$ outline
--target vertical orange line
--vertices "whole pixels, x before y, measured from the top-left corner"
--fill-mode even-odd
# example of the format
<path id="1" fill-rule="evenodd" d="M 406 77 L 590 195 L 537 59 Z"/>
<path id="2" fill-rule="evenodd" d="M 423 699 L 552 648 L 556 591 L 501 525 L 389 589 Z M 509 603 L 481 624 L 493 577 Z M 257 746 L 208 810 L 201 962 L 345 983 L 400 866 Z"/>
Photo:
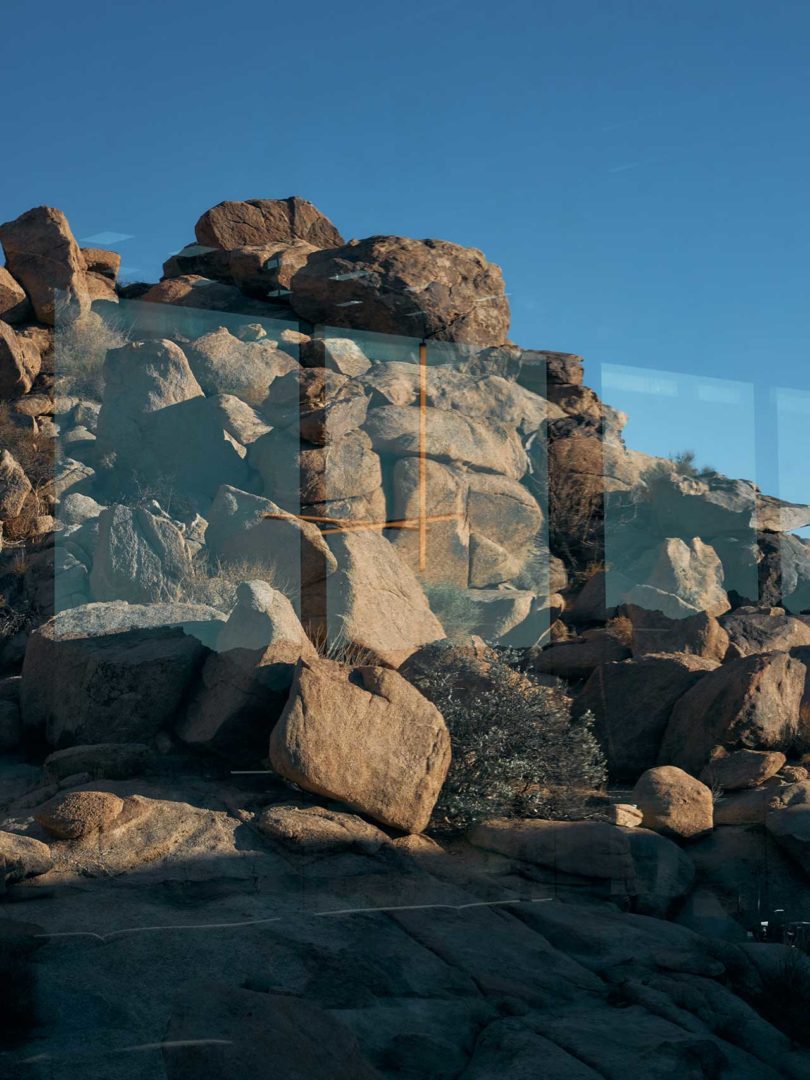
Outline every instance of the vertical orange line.
<path id="1" fill-rule="evenodd" d="M 426 568 L 427 558 L 427 473 L 426 454 L 427 360 L 427 345 L 424 341 L 419 344 L 419 388 L 419 511 L 418 515 L 419 527 L 419 568 L 422 572 Z"/>

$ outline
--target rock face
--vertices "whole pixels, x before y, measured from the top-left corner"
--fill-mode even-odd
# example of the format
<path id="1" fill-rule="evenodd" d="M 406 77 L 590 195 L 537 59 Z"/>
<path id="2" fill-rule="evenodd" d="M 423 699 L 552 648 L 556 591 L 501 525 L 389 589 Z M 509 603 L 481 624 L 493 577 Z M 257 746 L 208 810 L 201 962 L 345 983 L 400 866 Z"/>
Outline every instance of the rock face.
<path id="1" fill-rule="evenodd" d="M 674 707 L 661 747 L 660 760 L 697 774 L 708 762 L 712 750 L 716 745 L 739 746 L 751 749 L 788 749 L 808 738 L 801 731 L 801 703 L 805 690 L 806 666 L 796 649 L 793 653 L 779 652 L 756 654 L 733 661 L 708 674 L 679 700 Z"/>
<path id="2" fill-rule="evenodd" d="M 23 288 L 12 276 L 6 268 L 0 266 L 0 319 L 9 324 L 13 325 L 27 321 L 33 317 L 33 311 Z"/>
<path id="3" fill-rule="evenodd" d="M 379 1080 L 381 1075 L 365 1059 L 352 1032 L 330 1013 L 305 1000 L 287 995 L 254 992 L 207 980 L 201 980 L 184 988 L 175 999 L 163 1049 L 164 1072 L 168 1080 L 196 1080 L 204 1076 L 262 1076 L 271 1061 L 273 1072 L 281 1078 L 329 1076 L 331 1080 Z"/>
<path id="4" fill-rule="evenodd" d="M 713 804 L 711 791 L 702 783 L 682 770 L 668 765 L 647 770 L 639 779 L 633 791 L 634 800 L 642 812 L 644 826 L 667 836 L 690 839 L 711 830 L 713 823 Z"/>
<path id="5" fill-rule="evenodd" d="M 314 323 L 488 346 L 501 344 L 507 337 L 510 316 L 500 269 L 486 260 L 480 251 L 439 240 L 420 240 L 378 236 L 313 254 L 291 280 L 291 304 L 299 317 Z"/>
<path id="6" fill-rule="evenodd" d="M 330 810 L 320 807 L 272 806 L 263 811 L 256 820 L 256 827 L 270 839 L 296 851 L 314 854 L 355 850 L 373 854 L 390 843 L 388 836 L 379 829 L 355 815 Z"/>
<path id="7" fill-rule="evenodd" d="M 152 753 L 149 747 L 142 743 L 103 743 L 69 747 L 52 753 L 46 759 L 43 766 L 46 776 L 58 782 L 70 776 L 86 773 L 93 779 L 123 779 L 143 775 L 152 762 Z"/>
<path id="8" fill-rule="evenodd" d="M 762 652 L 781 651 L 810 644 L 810 626 L 797 617 L 787 614 L 783 608 L 760 608 L 745 605 L 723 616 L 721 623 L 737 653 L 744 656 Z"/>
<path id="9" fill-rule="evenodd" d="M 652 653 L 684 653 L 722 662 L 728 653 L 730 638 L 727 631 L 716 618 L 704 612 L 678 619 L 667 618 L 663 613 L 627 604 L 622 610 L 632 624 L 632 648 L 634 657 L 639 657 Z"/>
<path id="10" fill-rule="evenodd" d="M 450 764 L 450 738 L 439 711 L 397 673 L 378 667 L 347 668 L 331 661 L 300 662 L 287 705 L 270 738 L 270 761 L 277 772 L 306 790 L 338 800 L 384 824 L 409 832 L 421 832 L 427 825 Z"/>
<path id="11" fill-rule="evenodd" d="M 54 326 L 56 303 L 63 299 L 80 312 L 89 309 L 90 298 L 84 273 L 85 263 L 64 214 L 59 210 L 42 206 L 28 211 L 12 221 L 0 225 L 0 242 L 5 253 L 7 268 L 16 280 L 24 287 L 39 322 Z"/>
<path id="12" fill-rule="evenodd" d="M 263 245 L 277 242 L 289 244 L 299 239 L 320 248 L 337 247 L 343 243 L 343 239 L 330 221 L 307 200 L 295 196 L 284 199 L 261 199 L 222 202 L 204 213 L 195 225 L 195 233 L 198 244 L 214 248 L 231 249 L 252 245 Z"/>
<path id="13" fill-rule="evenodd" d="M 686 654 L 649 654 L 638 660 L 606 663 L 597 667 L 574 702 L 573 711 L 579 716 L 590 709 L 596 719 L 596 731 L 605 750 L 611 775 L 623 779 L 635 779 L 639 773 L 656 765 L 659 759 L 659 748 L 674 705 L 687 691 L 716 666 L 715 662 Z"/>
<path id="14" fill-rule="evenodd" d="M 10 325 L 0 319 L 0 400 L 12 398 L 30 391 L 41 366 L 41 356 L 35 346 L 28 338 L 16 333 Z"/>
<path id="15" fill-rule="evenodd" d="M 212 636 L 223 620 L 217 611 L 198 605 L 129 605 L 125 603 L 96 603 L 73 608 L 55 616 L 32 635 L 25 657 L 21 694 L 21 708 L 24 728 L 30 738 L 43 738 L 55 749 L 82 743 L 143 741 L 173 722 L 188 687 L 201 666 L 206 650 L 194 633 Z"/>

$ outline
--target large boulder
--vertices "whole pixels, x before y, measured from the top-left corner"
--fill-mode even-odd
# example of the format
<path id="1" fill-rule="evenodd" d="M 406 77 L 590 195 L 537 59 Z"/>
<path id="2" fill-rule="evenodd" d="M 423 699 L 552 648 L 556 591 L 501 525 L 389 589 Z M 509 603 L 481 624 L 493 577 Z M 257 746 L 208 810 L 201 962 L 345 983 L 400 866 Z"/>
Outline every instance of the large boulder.
<path id="1" fill-rule="evenodd" d="M 41 367 L 41 355 L 31 340 L 16 332 L 8 323 L 0 319 L 0 400 L 14 398 L 29 392 Z"/>
<path id="2" fill-rule="evenodd" d="M 480 345 L 499 345 L 507 339 L 510 315 L 500 268 L 488 262 L 480 251 L 439 240 L 419 240 L 379 235 L 313 254 L 292 279 L 290 301 L 298 316 L 313 323 Z"/>
<path id="3" fill-rule="evenodd" d="M 317 526 L 283 510 L 270 500 L 225 485 L 219 489 L 209 511 L 205 542 L 212 555 L 226 564 L 252 567 L 251 576 L 266 579 L 288 594 L 294 594 L 322 581 L 337 569 L 337 561 Z"/>
<path id="4" fill-rule="evenodd" d="M 17 517 L 20 513 L 33 487 L 22 467 L 9 450 L 3 449 L 0 453 L 0 522 Z"/>
<path id="5" fill-rule="evenodd" d="M 763 608 L 744 606 L 724 615 L 720 621 L 738 655 L 744 656 L 764 652 L 789 650 L 794 647 L 810 645 L 810 626 L 797 617 L 786 613 L 785 608 Z"/>
<path id="6" fill-rule="evenodd" d="M 90 297 L 84 272 L 85 268 L 84 260 L 64 214 L 54 208 L 42 206 L 27 211 L 14 220 L 0 225 L 0 242 L 5 253 L 8 270 L 24 288 L 31 301 L 37 320 L 48 325 L 54 325 L 57 303 L 65 301 L 81 312 L 89 309 Z"/>
<path id="7" fill-rule="evenodd" d="M 221 484 L 242 488 L 251 485 L 247 459 L 247 446 L 268 432 L 268 426 L 253 408 L 236 396 L 222 394 L 214 397 L 197 397 L 160 410 L 146 418 L 143 425 L 147 448 L 144 455 L 142 469 L 145 474 L 163 482 L 168 480 L 179 494 L 197 501 L 202 510 L 207 510 L 208 501 L 214 498 Z"/>
<path id="8" fill-rule="evenodd" d="M 668 836 L 689 840 L 711 830 L 713 825 L 713 802 L 711 790 L 692 776 L 680 769 L 670 766 L 648 769 L 638 780 L 633 791 L 633 799 L 643 814 L 643 824 L 648 828 Z"/>
<path id="9" fill-rule="evenodd" d="M 318 446 L 338 441 L 349 432 L 361 426 L 366 418 L 368 407 L 368 398 L 361 383 L 341 373 L 323 368 L 304 368 L 299 372 L 293 371 L 275 381 L 261 410 L 272 427 L 289 431 L 291 435 Z"/>
<path id="10" fill-rule="evenodd" d="M 136 604 L 169 601 L 176 599 L 190 579 L 192 566 L 191 555 L 185 538 L 175 523 L 165 516 L 157 516 L 142 508 L 117 505 L 103 510 L 98 519 L 98 536 L 90 577 L 91 597 L 97 601 L 123 600 Z"/>
<path id="11" fill-rule="evenodd" d="M 114 453 L 130 466 L 141 461 L 147 446 L 144 436 L 144 423 L 148 415 L 169 406 L 203 395 L 203 391 L 193 374 L 182 349 L 170 340 L 151 340 L 132 343 L 108 352 L 104 366 L 105 386 L 102 406 L 98 419 L 97 437 L 99 453 Z"/>
<path id="12" fill-rule="evenodd" d="M 810 877 L 810 801 L 799 801 L 791 805 L 769 809 L 765 818 L 765 825 L 768 832 L 776 841 L 802 868 L 806 874 Z"/>
<path id="13" fill-rule="evenodd" d="M 297 196 L 282 199 L 254 199 L 242 201 L 225 201 L 204 212 L 195 226 L 195 235 L 198 243 L 212 248 L 231 249 L 251 245 L 263 245 L 275 242 L 290 244 L 300 239 L 319 248 L 335 248 L 343 243 L 343 238 L 329 220 L 310 202 Z"/>
<path id="14" fill-rule="evenodd" d="M 659 760 L 697 774 L 707 763 L 714 747 L 788 750 L 798 743 L 802 745 L 810 744 L 808 733 L 803 729 L 802 708 L 807 669 L 802 650 L 756 654 L 732 661 L 709 673 L 683 695 L 674 706 L 662 743 Z"/>
<path id="15" fill-rule="evenodd" d="M 53 752 L 46 758 L 43 767 L 47 779 L 58 783 L 68 777 L 86 773 L 93 779 L 124 779 L 141 776 L 152 763 L 152 752 L 147 744 L 140 743 L 101 743 L 85 745 L 77 745 Z"/>
<path id="16" fill-rule="evenodd" d="M 533 650 L 529 658 L 530 667 L 536 674 L 553 676 L 568 679 L 588 679 L 594 670 L 609 663 L 624 661 L 630 658 L 630 649 L 613 635 L 600 630 L 589 631 L 574 640 L 560 642 L 543 649 Z"/>
<path id="17" fill-rule="evenodd" d="M 34 815 L 35 819 L 48 833 L 60 840 L 73 840 L 106 830 L 113 824 L 124 808 L 124 801 L 111 792 L 79 790 L 58 794 L 43 805 Z"/>
<path id="18" fill-rule="evenodd" d="M 297 663 L 302 657 L 309 661 L 316 661 L 315 649 L 308 640 L 289 600 L 263 580 L 242 582 L 237 590 L 237 602 L 217 640 L 217 651 L 206 658 L 203 668 L 201 681 L 185 715 L 176 726 L 176 732 L 186 743 L 211 750 L 232 760 L 257 761 L 265 756 L 269 734 L 285 705 Z"/>
<path id="19" fill-rule="evenodd" d="M 219 327 L 189 343 L 187 349 L 188 361 L 194 375 L 206 395 L 225 394 L 236 395 L 251 404 L 259 404 L 266 399 L 270 384 L 278 377 L 298 369 L 298 363 L 287 353 L 277 348 L 272 340 L 242 341 L 225 327 Z"/>
<path id="20" fill-rule="evenodd" d="M 424 432 L 424 451 L 426 456 L 437 460 L 463 464 L 478 470 L 500 474 L 519 481 L 527 471 L 528 461 L 519 436 L 516 430 L 494 421 L 487 422 L 456 412 L 427 407 L 423 410 L 401 406 L 383 406 L 370 411 L 365 427 L 377 452 L 398 456 L 416 456 L 421 454 L 421 437 Z"/>
<path id="21" fill-rule="evenodd" d="M 336 853 L 354 850 L 366 854 L 374 854 L 390 844 L 389 837 L 377 827 L 355 815 L 315 806 L 274 805 L 264 810 L 255 820 L 255 826 L 271 840 L 297 853 L 314 854 Z"/>
<path id="22" fill-rule="evenodd" d="M 48 845 L 34 838 L 0 830 L 0 893 L 5 885 L 13 884 L 26 878 L 46 873 L 52 868 L 53 862 Z"/>
<path id="23" fill-rule="evenodd" d="M 205 257 L 225 256 L 227 263 L 227 275 L 245 295 L 262 298 L 286 297 L 293 277 L 317 248 L 306 241 L 297 240 L 290 243 L 271 242 L 259 245 L 247 245 L 224 252 L 213 249 L 203 249 L 210 254 Z M 186 272 L 205 273 L 201 270 L 191 270 Z M 218 276 L 210 272 L 208 276 Z"/>
<path id="24" fill-rule="evenodd" d="M 249 462 L 262 478 L 265 496 L 296 511 L 300 506 L 371 495 L 381 487 L 382 480 L 379 456 L 372 450 L 369 436 L 359 430 L 348 431 L 341 439 L 329 441 L 324 447 L 303 444 L 289 432 L 273 430 L 256 441 L 250 448 Z"/>
<path id="25" fill-rule="evenodd" d="M 611 775 L 619 779 L 635 779 L 641 771 L 653 767 L 659 761 L 659 748 L 672 710 L 678 699 L 716 666 L 715 662 L 687 654 L 649 654 L 640 659 L 605 663 L 596 668 L 574 701 L 573 710 L 578 716 L 589 710 L 595 716 L 597 734 L 605 750 Z"/>
<path id="26" fill-rule="evenodd" d="M 42 739 L 55 748 L 88 743 L 145 741 L 174 721 L 190 685 L 201 666 L 207 650 L 200 637 L 212 644 L 225 617 L 203 605 L 155 604 L 144 606 L 116 602 L 81 605 L 57 614 L 31 635 L 25 657 L 20 700 L 24 730 L 31 739 Z"/>
<path id="27" fill-rule="evenodd" d="M 380 667 L 349 668 L 330 661 L 321 660 L 313 662 L 300 661 L 287 705 L 270 738 L 270 761 L 277 772 L 306 790 L 338 800 L 382 823 L 407 832 L 421 832 L 426 827 L 450 765 L 450 737 L 439 711 L 398 673 Z"/>
<path id="28" fill-rule="evenodd" d="M 676 537 L 664 540 L 654 554 L 652 568 L 637 582 L 641 585 L 675 597 L 694 612 L 702 611 L 709 615 L 717 616 L 728 610 L 731 605 L 722 586 L 723 578 L 722 564 L 714 549 L 696 537 L 687 542 Z M 644 607 L 655 607 L 649 600 L 639 604 Z M 635 592 L 631 591 L 628 598 L 641 599 Z"/>
<path id="29" fill-rule="evenodd" d="M 684 653 L 720 662 L 726 658 L 730 642 L 729 634 L 718 619 L 702 611 L 683 618 L 670 618 L 662 612 L 629 604 L 622 607 L 622 613 L 632 624 L 632 648 L 634 657 L 638 658 L 651 653 Z"/>
<path id="30" fill-rule="evenodd" d="M 380 662 L 396 668 L 420 646 L 443 638 L 445 634 L 441 624 L 431 610 L 424 593 L 415 575 L 398 556 L 395 548 L 376 530 L 348 530 L 328 534 L 329 547 L 337 562 L 337 572 L 328 578 L 325 595 L 326 607 L 323 615 L 329 641 L 349 643 L 366 650 Z"/>
<path id="31" fill-rule="evenodd" d="M 9 324 L 16 325 L 30 321 L 33 317 L 33 311 L 24 289 L 13 277 L 5 267 L 0 267 L 0 319 Z"/>
<path id="32" fill-rule="evenodd" d="M 778 751 L 760 751 L 745 749 L 729 752 L 719 746 L 699 778 L 710 787 L 730 791 L 755 787 L 775 776 L 786 763 L 786 756 Z"/>

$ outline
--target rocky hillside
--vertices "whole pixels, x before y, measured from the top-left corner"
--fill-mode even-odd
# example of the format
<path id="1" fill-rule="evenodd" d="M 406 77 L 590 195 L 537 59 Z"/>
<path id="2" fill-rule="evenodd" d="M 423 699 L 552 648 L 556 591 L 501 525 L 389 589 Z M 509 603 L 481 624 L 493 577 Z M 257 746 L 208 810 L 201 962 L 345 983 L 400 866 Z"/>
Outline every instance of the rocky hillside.
<path id="1" fill-rule="evenodd" d="M 810 549 L 793 531 L 810 524 L 810 509 L 764 495 L 753 484 L 633 452 L 621 438 L 625 418 L 584 385 L 580 357 L 513 345 L 502 273 L 478 251 L 442 241 L 380 236 L 348 242 L 314 205 L 299 198 L 219 203 L 197 221 L 194 242 L 167 260 L 160 283 L 119 283 L 116 253 L 79 247 L 63 214 L 41 206 L 0 227 L 6 265 L 0 272 L 0 845 L 7 902 L 0 932 L 8 985 L 21 973 L 20 1040 L 6 1039 L 5 1060 L 35 1076 L 132 1077 L 267 1076 L 546 1077 L 745 1077 L 810 1076 L 804 1013 L 810 1004 L 810 962 L 799 947 L 810 912 Z"/>

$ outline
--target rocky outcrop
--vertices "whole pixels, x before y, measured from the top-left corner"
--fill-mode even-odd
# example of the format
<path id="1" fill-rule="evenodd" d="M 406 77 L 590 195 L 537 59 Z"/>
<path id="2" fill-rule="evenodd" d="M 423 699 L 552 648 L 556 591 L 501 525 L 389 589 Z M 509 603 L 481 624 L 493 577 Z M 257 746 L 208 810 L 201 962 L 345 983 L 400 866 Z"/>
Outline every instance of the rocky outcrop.
<path id="1" fill-rule="evenodd" d="M 717 745 L 755 749 L 789 750 L 808 741 L 803 731 L 801 705 L 804 696 L 807 671 L 802 649 L 789 652 L 761 653 L 735 660 L 709 673 L 681 697 L 675 705 L 662 742 L 660 760 L 696 774 L 708 763 L 711 752 Z"/>
<path id="2" fill-rule="evenodd" d="M 90 298 L 85 272 L 85 263 L 65 216 L 60 210 L 42 206 L 28 211 L 14 220 L 0 225 L 0 239 L 6 258 L 7 271 L 24 287 L 38 321 L 54 326 L 58 303 L 64 303 L 76 312 L 89 310 Z"/>
<path id="3" fill-rule="evenodd" d="M 408 832 L 421 832 L 427 825 L 450 763 L 450 738 L 439 711 L 397 673 L 380 667 L 349 668 L 330 661 L 300 662 L 287 705 L 270 738 L 270 761 L 277 772 L 306 790 L 338 800 L 384 824 Z"/>
<path id="4" fill-rule="evenodd" d="M 13 398 L 29 392 L 41 367 L 41 357 L 39 352 L 30 340 L 14 330 L 8 323 L 0 319 L 0 400 Z"/>
<path id="5" fill-rule="evenodd" d="M 292 279 L 290 303 L 298 316 L 313 323 L 486 346 L 504 343 L 509 327 L 509 310 L 500 269 L 486 260 L 480 251 L 437 240 L 421 240 L 379 236 L 314 253 Z"/>
<path id="6" fill-rule="evenodd" d="M 329 220 L 311 203 L 297 196 L 284 199 L 255 199 L 243 201 L 227 201 L 220 203 L 202 215 L 195 226 L 195 233 L 198 244 L 225 250 L 252 245 L 263 245 L 276 242 L 290 244 L 297 240 L 302 240 L 317 247 L 335 248 L 343 243 L 343 239 Z"/>
<path id="7" fill-rule="evenodd" d="M 191 556 L 185 538 L 177 525 L 166 516 L 157 516 L 141 507 L 114 506 L 103 510 L 98 519 L 98 535 L 90 577 L 90 585 L 93 601 L 123 600 L 135 604 L 160 603 L 177 599 L 191 575 Z"/>

